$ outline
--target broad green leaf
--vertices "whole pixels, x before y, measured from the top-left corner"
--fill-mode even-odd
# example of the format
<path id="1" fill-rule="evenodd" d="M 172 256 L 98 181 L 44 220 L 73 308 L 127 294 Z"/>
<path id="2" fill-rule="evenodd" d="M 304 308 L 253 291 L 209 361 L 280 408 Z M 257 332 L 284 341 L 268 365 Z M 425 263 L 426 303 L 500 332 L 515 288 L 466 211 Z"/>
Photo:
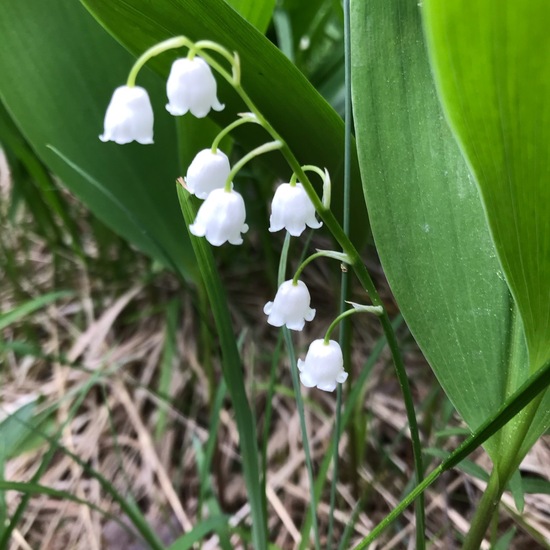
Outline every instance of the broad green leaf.
<path id="1" fill-rule="evenodd" d="M 504 2 L 497 0 L 425 0 L 423 9 L 425 26 L 434 73 L 446 114 L 478 183 L 493 238 L 503 270 L 522 317 L 529 351 L 531 369 L 538 369 L 550 356 L 550 34 L 547 29 L 550 18 L 550 3 L 546 0 L 511 0 Z"/>
<path id="2" fill-rule="evenodd" d="M 178 169 L 176 135 L 173 122 L 168 116 L 157 116 L 155 124 L 155 146 L 105 144 L 99 141 L 105 110 L 114 88 L 124 82 L 133 59 L 103 31 L 79 3 L 54 0 L 47 2 L 22 0 L 3 4 L 0 14 L 0 33 L 2 44 L 0 51 L 0 98 L 23 134 L 41 159 L 100 219 L 135 245 L 166 264 L 166 259 L 159 257 L 149 238 L 144 238 L 144 231 L 163 243 L 178 271 L 189 274 L 193 270 L 192 256 L 173 190 L 173 182 L 180 174 Z M 107 189 L 139 222 L 140 228 L 129 222 L 127 214 L 50 150 L 48 144 L 60 150 Z M 165 95 L 163 82 L 154 74 L 145 71 L 141 82 L 148 87 L 156 113 L 164 111 Z"/>
<path id="3" fill-rule="evenodd" d="M 424 44 L 418 1 L 412 0 L 398 1 L 371 0 L 352 2 L 352 88 L 357 142 L 365 194 L 377 248 L 387 277 L 405 319 L 448 396 L 472 431 L 481 425 L 529 375 L 523 331 L 495 252 L 476 185 L 445 121 L 437 99 Z M 484 445 L 495 462 L 501 458 L 500 437 L 504 449 L 514 435 L 515 422 L 506 434 L 488 440 Z M 548 414 L 535 417 L 537 430 L 531 430 L 528 440 L 532 444 L 548 421 Z"/>
<path id="4" fill-rule="evenodd" d="M 333 183 L 333 206 L 337 215 L 341 216 L 343 165 L 344 130 L 343 121 L 300 72 L 273 44 L 221 0 L 158 0 L 151 2 L 144 0 L 81 0 L 84 4 L 109 32 L 134 54 L 139 55 L 147 48 L 167 38 L 184 34 L 192 40 L 208 39 L 215 41 L 231 51 L 237 51 L 241 59 L 243 87 L 265 116 L 288 144 L 302 164 L 314 164 L 329 169 Z M 218 77 L 218 95 L 226 108 L 219 113 L 211 112 L 209 118 L 224 126 L 233 121 L 244 106 L 237 94 L 222 78 Z M 361 201 L 352 201 L 352 235 L 356 241 L 364 241 L 368 231 L 365 208 Z M 247 125 L 234 132 L 235 139 L 249 149 L 270 140 L 262 129 Z M 173 60 L 184 51 L 166 53 L 152 60 L 149 65 L 166 79 Z M 281 178 L 290 178 L 290 170 L 280 153 L 272 153 L 262 157 Z M 355 151 L 353 151 L 352 166 L 352 193 L 361 194 L 359 173 Z M 157 118 L 165 119 L 168 115 L 159 111 Z"/>
<path id="5" fill-rule="evenodd" d="M 240 15 L 257 28 L 260 33 L 265 33 L 271 19 L 275 5 L 275 0 L 226 0 Z"/>

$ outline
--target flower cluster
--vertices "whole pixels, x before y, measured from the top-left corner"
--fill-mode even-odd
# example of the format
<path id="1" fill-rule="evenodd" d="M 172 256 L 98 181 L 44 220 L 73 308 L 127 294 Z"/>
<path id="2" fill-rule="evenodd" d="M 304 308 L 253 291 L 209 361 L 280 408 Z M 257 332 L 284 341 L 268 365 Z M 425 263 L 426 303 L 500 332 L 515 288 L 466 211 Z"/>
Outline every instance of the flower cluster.
<path id="1" fill-rule="evenodd" d="M 135 141 L 144 144 L 153 143 L 153 110 L 146 89 L 135 85 L 135 76 L 143 64 L 151 57 L 169 49 L 185 45 L 189 47 L 189 56 L 174 61 L 167 82 L 167 111 L 176 117 L 189 113 L 199 118 L 207 116 L 211 109 L 221 111 L 224 107 L 217 98 L 217 85 L 208 62 L 195 52 L 201 45 L 191 43 L 183 36 L 163 42 L 152 48 L 139 58 L 131 72 L 126 85 L 116 89 L 106 112 L 101 140 L 123 144 Z M 220 246 L 227 242 L 234 245 L 243 244 L 242 234 L 248 231 L 245 202 L 241 194 L 233 189 L 233 177 L 244 164 L 256 156 L 281 147 L 283 143 L 277 139 L 258 147 L 243 158 L 232 169 L 227 155 L 217 148 L 222 137 L 235 127 L 248 122 L 260 123 L 260 115 L 245 113 L 217 135 L 211 148 L 200 151 L 189 165 L 184 183 L 187 191 L 203 201 L 194 222 L 189 227 L 190 233 L 197 237 L 205 237 L 212 246 Z M 269 231 L 274 232 L 285 229 L 293 237 L 300 237 L 307 227 L 316 229 L 323 225 L 316 217 L 316 208 L 303 184 L 297 181 L 297 175 L 293 174 L 289 182 L 280 184 L 276 190 L 272 201 Z M 333 322 L 324 340 L 315 340 L 310 346 L 305 359 L 297 362 L 302 383 L 307 387 L 316 387 L 325 391 L 333 391 L 338 383 L 343 383 L 349 375 L 344 371 L 342 353 L 338 343 L 328 338 Z M 308 287 L 297 277 L 310 258 L 299 269 L 294 278 L 281 284 L 273 301 L 267 302 L 264 308 L 268 323 L 276 327 L 286 326 L 289 330 L 302 331 L 306 322 L 314 319 L 316 311 L 310 307 L 311 299 Z M 327 172 L 313 166 L 304 166 L 303 170 L 313 170 L 323 178 L 323 204 L 328 205 L 330 194 L 330 180 Z M 237 84 L 241 75 L 237 55 L 231 61 L 233 70 L 231 82 Z M 201 44 L 217 51 L 228 59 L 230 55 L 212 42 Z M 332 257 L 342 255 L 334 252 L 323 254 Z"/>
<path id="2" fill-rule="evenodd" d="M 217 100 L 217 85 L 209 65 L 199 55 L 191 58 L 179 59 L 174 62 L 167 82 L 167 94 L 169 101 L 166 107 L 169 112 L 175 116 L 183 115 L 189 111 L 197 117 L 205 117 L 211 109 L 219 111 L 225 107 Z M 135 141 L 142 144 L 153 144 L 153 111 L 147 91 L 142 87 L 131 85 L 119 86 L 113 94 L 105 115 L 104 124 L 104 133 L 99 137 L 103 141 L 113 141 L 120 145 Z"/>

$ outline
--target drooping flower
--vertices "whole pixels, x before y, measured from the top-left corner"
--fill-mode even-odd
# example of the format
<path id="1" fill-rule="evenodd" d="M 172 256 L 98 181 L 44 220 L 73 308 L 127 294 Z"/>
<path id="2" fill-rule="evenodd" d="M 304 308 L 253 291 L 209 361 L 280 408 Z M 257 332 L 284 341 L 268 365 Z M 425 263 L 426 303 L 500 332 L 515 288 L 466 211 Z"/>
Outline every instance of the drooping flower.
<path id="1" fill-rule="evenodd" d="M 330 392 L 335 390 L 337 383 L 344 383 L 349 374 L 343 369 L 343 357 L 341 349 L 337 341 L 331 340 L 327 343 L 322 339 L 317 339 L 311 343 L 306 356 L 305 361 L 299 359 L 297 365 L 300 372 L 300 378 L 303 385 L 307 387 L 316 387 L 321 390 Z"/>
<path id="2" fill-rule="evenodd" d="M 236 245 L 242 244 L 243 240 L 241 234 L 247 232 L 249 228 L 245 222 L 246 214 L 244 201 L 241 195 L 234 190 L 228 191 L 224 189 L 214 189 L 207 197 L 199 209 L 195 222 L 188 228 L 192 234 L 199 237 L 205 237 L 214 246 L 220 246 L 226 242 Z"/>
<path id="3" fill-rule="evenodd" d="M 302 330 L 306 321 L 312 321 L 316 313 L 315 309 L 310 308 L 310 294 L 306 285 L 300 280 L 295 286 L 292 280 L 288 280 L 281 284 L 277 292 L 273 302 L 268 302 L 264 307 L 264 312 L 268 317 L 267 322 L 273 326 L 278 327 L 285 325 L 290 329 L 298 331 Z"/>
<path id="4" fill-rule="evenodd" d="M 188 168 L 185 180 L 189 192 L 196 195 L 199 199 L 205 199 L 211 191 L 224 187 L 230 172 L 230 166 L 228 158 L 219 148 L 214 154 L 211 149 L 204 149 L 197 154 Z"/>
<path id="5" fill-rule="evenodd" d="M 185 115 L 189 110 L 197 119 L 207 116 L 211 108 L 217 111 L 223 110 L 224 106 L 217 98 L 217 84 L 210 67 L 202 58 L 196 56 L 192 59 L 184 58 L 178 59 L 173 63 L 167 83 L 167 94 L 169 102 L 165 108 L 174 116 Z"/>
<path id="6" fill-rule="evenodd" d="M 153 144 L 153 130 L 154 116 L 150 100 L 147 92 L 144 88 L 137 86 L 121 86 L 116 88 L 107 109 L 104 121 L 104 133 L 98 137 L 104 142 L 113 141 L 119 144 L 124 144 L 136 141 L 142 144 Z"/>
<path id="7" fill-rule="evenodd" d="M 299 183 L 292 185 L 288 183 L 283 183 L 277 189 L 273 197 L 269 231 L 274 232 L 278 231 L 284 228 L 293 236 L 299 237 L 305 229 L 306 225 L 315 230 L 323 225 L 315 217 L 315 208 L 302 185 Z"/>

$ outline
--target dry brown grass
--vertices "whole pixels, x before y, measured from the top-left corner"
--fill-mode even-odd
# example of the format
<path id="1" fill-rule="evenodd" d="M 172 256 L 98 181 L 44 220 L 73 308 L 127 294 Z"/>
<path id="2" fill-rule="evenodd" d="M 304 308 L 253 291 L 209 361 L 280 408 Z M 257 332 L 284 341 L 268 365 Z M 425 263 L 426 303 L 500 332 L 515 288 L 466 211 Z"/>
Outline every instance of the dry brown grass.
<path id="1" fill-rule="evenodd" d="M 49 428 L 67 423 L 59 437 L 60 444 L 110 481 L 124 495 L 132 494 L 155 530 L 168 543 L 197 523 L 199 482 L 194 441 L 205 443 L 209 435 L 210 390 L 199 345 L 201 320 L 193 306 L 192 294 L 182 291 L 172 276 L 163 273 L 144 285 L 142 274 L 149 262 L 137 255 L 134 280 L 109 282 L 74 257 L 66 259 L 62 279 L 75 293 L 3 332 L 3 340 L 34 339 L 50 359 L 3 352 L 0 415 L 5 418 L 24 404 L 41 398 L 40 408 L 57 405 Z M 398 503 L 413 473 L 404 406 L 388 358 L 384 353 L 371 374 L 359 416 L 367 425 L 362 461 L 354 471 L 352 431 L 345 434 L 340 445 L 341 460 L 335 528 L 338 541 L 360 497 L 367 496 L 354 528 L 352 540 L 357 542 Z M 298 415 L 289 391 L 275 393 L 269 443 L 267 491 L 270 539 L 281 548 L 294 548 L 300 539 L 300 528 L 309 497 Z M 114 519 L 86 506 L 42 495 L 32 498 L 11 539 L 9 549 L 141 549 L 145 546 Z M 227 272 L 226 279 L 237 331 L 245 331 L 243 351 L 249 395 L 253 400 L 260 429 L 265 408 L 265 387 L 276 332 L 264 324 L 262 306 L 270 291 Z M 427 535 L 433 549 L 457 549 L 484 484 L 457 470 L 442 477 L 427 494 Z M 52 255 L 26 217 L 15 226 L 3 221 L 3 242 L 17 252 L 22 275 L 18 289 L 5 279 L 0 290 L 0 309 L 5 312 L 21 300 L 21 289 L 27 296 L 38 296 L 55 288 L 60 273 L 55 273 Z M 248 525 L 249 510 L 239 464 L 238 434 L 230 404 L 227 399 L 221 413 L 212 484 L 223 510 L 231 516 L 231 526 Z M 92 475 L 59 450 L 38 482 L 43 485 L 71 493 L 119 519 L 120 510 Z M 511 548 L 550 548 L 550 495 L 526 495 L 525 511 L 519 515 L 507 493 L 501 507 L 501 531 L 515 524 L 520 528 Z M 335 394 L 303 390 L 314 406 L 308 407 L 307 417 L 314 460 L 318 463 L 325 454 L 333 429 Z M 177 357 L 173 360 L 169 396 L 158 395 L 159 374 L 166 342 L 165 305 L 173 298 L 181 299 L 182 305 L 176 338 Z M 435 382 L 425 362 L 404 331 L 400 331 L 417 404 L 433 398 Z M 317 324 L 325 327 L 330 317 L 330 294 L 335 275 L 322 263 L 307 272 L 309 282 L 320 313 Z M 30 481 L 49 447 L 43 443 L 10 459 L 5 466 L 6 480 Z M 374 321 L 362 315 L 355 324 L 353 370 L 359 371 L 380 334 Z M 411 548 L 414 530 L 414 515 L 411 509 L 372 548 Z M 522 470 L 550 480 L 550 447 L 544 437 L 525 459 Z M 434 398 L 435 408 L 420 417 L 426 445 L 433 444 L 444 400 L 440 393 Z M 99 383 L 88 390 L 75 415 L 69 418 L 74 403 L 92 377 L 100 372 Z M 327 489 L 317 512 L 324 537 L 329 513 Z M 284 388 L 292 388 L 287 364 L 280 364 L 276 382 Z M 22 496 L 12 491 L 7 493 L 8 512 L 13 513 Z M 296 340 L 301 351 L 313 335 L 311 327 Z M 206 537 L 203 550 L 219 548 L 217 536 Z M 158 433 L 160 410 L 167 415 L 166 429 Z M 474 459 L 488 470 L 487 457 L 479 450 Z M 0 180 L 4 208 L 9 185 L 5 178 Z M 375 262 L 371 265 L 380 286 L 385 284 Z M 235 534 L 231 541 L 235 548 L 243 547 L 243 541 Z M 459 439 L 450 437 L 445 445 L 451 451 Z M 89 242 L 90 263 L 94 262 L 94 244 Z M 214 356 L 215 377 L 221 374 Z M 51 360 L 64 355 L 66 362 Z"/>

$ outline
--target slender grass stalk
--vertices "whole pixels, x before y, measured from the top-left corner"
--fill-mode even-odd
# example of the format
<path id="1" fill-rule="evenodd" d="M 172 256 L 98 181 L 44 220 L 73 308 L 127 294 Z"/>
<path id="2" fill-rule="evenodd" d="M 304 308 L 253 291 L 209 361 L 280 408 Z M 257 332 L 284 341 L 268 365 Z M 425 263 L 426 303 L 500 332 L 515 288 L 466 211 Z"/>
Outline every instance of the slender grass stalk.
<path id="1" fill-rule="evenodd" d="M 275 392 L 277 369 L 280 359 L 280 354 L 283 338 L 283 334 L 279 332 L 275 349 L 271 363 L 270 374 L 266 398 L 266 406 L 264 414 L 264 421 L 262 441 L 262 459 L 261 463 L 262 469 L 262 494 L 265 518 L 267 515 L 267 494 L 266 490 L 267 480 L 267 468 L 268 464 L 267 455 L 267 451 L 269 439 L 269 432 L 271 425 L 271 421 L 273 408 L 272 403 Z"/>
<path id="2" fill-rule="evenodd" d="M 350 201 L 351 179 L 352 116 L 351 107 L 351 51 L 350 28 L 350 11 L 349 0 L 344 0 L 343 4 L 344 12 L 344 57 L 345 79 L 345 111 L 344 115 L 345 129 L 344 154 L 343 220 L 342 227 L 345 235 L 349 237 L 350 233 Z M 327 539 L 327 549 L 331 550 L 334 525 L 334 512 L 335 508 L 339 465 L 339 450 L 343 385 L 338 383 L 337 388 L 333 453 L 333 467 L 330 496 L 329 521 Z M 350 323 L 348 318 L 342 320 L 339 336 L 339 343 L 343 352 L 345 370 L 350 371 Z M 339 307 L 339 314 L 345 312 L 349 289 L 349 279 L 347 271 L 343 270 L 341 276 Z"/>
<path id="3" fill-rule="evenodd" d="M 261 492 L 260 470 L 254 418 L 245 387 L 241 359 L 233 333 L 231 319 L 224 290 L 219 277 L 210 245 L 203 240 L 190 234 L 190 239 L 201 275 L 206 289 L 218 333 L 222 354 L 222 370 L 233 405 L 239 434 L 244 476 L 249 497 L 252 520 L 252 528 L 253 542 L 255 550 L 265 550 L 268 546 L 267 522 L 264 513 L 263 499 Z M 197 209 L 192 199 L 182 186 L 178 184 L 177 193 L 187 228 L 196 217 Z"/>
<path id="4" fill-rule="evenodd" d="M 540 404 L 542 396 L 538 396 L 520 413 L 525 417 L 521 423 L 518 430 L 514 433 L 512 441 L 501 441 L 502 454 L 499 462 L 493 469 L 487 486 L 477 507 L 473 518 L 471 522 L 471 526 L 463 546 L 463 550 L 476 550 L 481 544 L 489 526 L 498 512 L 499 504 L 504 491 L 517 466 L 517 458 L 522 444 Z"/>
<path id="5" fill-rule="evenodd" d="M 355 410 L 363 393 L 363 388 L 369 375 L 380 356 L 387 343 L 386 338 L 382 336 L 377 342 L 374 347 L 371 354 L 351 388 L 344 403 L 340 429 L 342 434 L 351 421 Z M 322 461 L 317 473 L 317 478 L 315 486 L 316 497 L 319 498 L 324 485 L 330 464 L 332 460 L 333 446 L 335 442 L 333 437 Z M 308 516 L 302 527 L 302 534 L 310 529 L 311 521 L 311 517 L 308 513 Z M 394 328 L 400 326 L 403 321 L 402 317 L 398 316 L 393 322 Z M 305 546 L 301 543 L 300 550 L 305 550 Z"/>
<path id="6" fill-rule="evenodd" d="M 320 543 L 319 530 L 317 516 L 317 500 L 315 490 L 315 483 L 313 471 L 313 467 L 307 433 L 307 427 L 305 417 L 303 400 L 301 394 L 301 390 L 291 333 L 288 328 L 283 327 L 283 331 L 287 348 L 288 355 L 297 408 L 300 420 L 305 460 L 310 489 L 310 512 L 311 512 L 315 549 L 320 550 Z"/>
<path id="7" fill-rule="evenodd" d="M 285 325 L 282 329 L 287 349 L 290 364 L 290 368 L 297 409 L 299 415 L 302 434 L 302 440 L 310 489 L 310 507 L 314 536 L 315 549 L 320 550 L 320 543 L 319 530 L 317 518 L 317 500 L 315 492 L 315 484 L 306 423 L 300 383 L 297 368 L 296 358 L 290 330 Z M 280 259 L 278 275 L 278 282 L 279 286 L 284 282 L 285 278 L 289 246 L 291 237 L 287 231 L 285 238 Z"/>
<path id="8" fill-rule="evenodd" d="M 495 414 L 488 419 L 445 460 L 435 469 L 402 500 L 355 548 L 355 550 L 366 548 L 413 502 L 444 472 L 449 470 L 457 465 L 472 452 L 481 445 L 535 399 L 542 399 L 540 394 L 546 390 L 550 384 L 550 360 L 533 375 L 507 399 Z"/>

